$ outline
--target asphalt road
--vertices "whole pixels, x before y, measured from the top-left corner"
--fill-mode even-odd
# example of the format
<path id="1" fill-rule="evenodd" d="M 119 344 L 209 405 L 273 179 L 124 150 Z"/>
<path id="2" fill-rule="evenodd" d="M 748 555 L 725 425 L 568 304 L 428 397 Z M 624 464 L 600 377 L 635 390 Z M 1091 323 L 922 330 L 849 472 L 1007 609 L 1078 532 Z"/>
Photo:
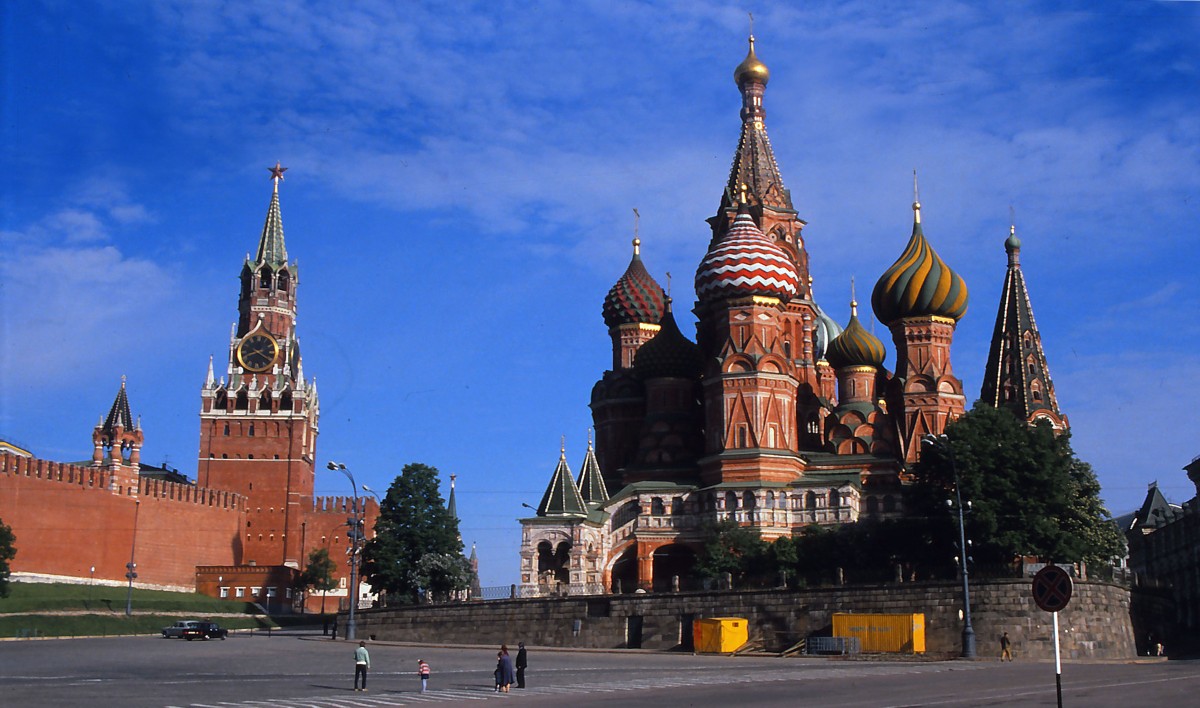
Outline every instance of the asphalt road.
<path id="1" fill-rule="evenodd" d="M 528 688 L 497 695 L 492 688 L 496 647 L 451 648 L 369 643 L 372 661 L 368 694 L 352 691 L 353 644 L 308 635 L 234 635 L 227 641 L 186 641 L 153 637 L 0 642 L 0 706 L 110 707 L 372 708 L 422 704 L 475 705 L 480 701 L 515 702 L 530 706 L 704 706 L 708 707 L 773 706 L 1056 706 L 1054 664 L 1043 662 L 855 660 L 832 658 L 721 657 L 645 652 L 583 652 L 531 647 Z M 1190 705 L 1200 694 L 1200 665 L 1193 662 L 1157 660 L 1063 664 L 1064 706 Z M 421 657 L 432 665 L 431 693 L 421 695 L 415 669 Z"/>

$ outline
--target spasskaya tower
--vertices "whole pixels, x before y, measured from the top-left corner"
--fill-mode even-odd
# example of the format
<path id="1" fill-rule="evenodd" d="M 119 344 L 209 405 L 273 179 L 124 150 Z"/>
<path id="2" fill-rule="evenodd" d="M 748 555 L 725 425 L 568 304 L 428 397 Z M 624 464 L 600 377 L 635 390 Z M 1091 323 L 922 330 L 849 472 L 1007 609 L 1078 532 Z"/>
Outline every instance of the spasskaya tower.
<path id="1" fill-rule="evenodd" d="M 270 169 L 274 186 L 265 223 L 254 258 L 248 255 L 241 270 L 237 321 L 231 331 L 225 375 L 216 378 L 211 358 L 202 391 L 198 484 L 203 487 L 233 490 L 247 497 L 247 522 L 235 550 L 236 563 L 252 565 L 285 565 L 297 568 L 304 562 L 304 523 L 313 501 L 315 444 L 318 431 L 319 406 L 315 381 L 305 381 L 296 329 L 297 263 L 288 261 L 279 205 L 279 185 L 286 169 L 278 164 Z"/>

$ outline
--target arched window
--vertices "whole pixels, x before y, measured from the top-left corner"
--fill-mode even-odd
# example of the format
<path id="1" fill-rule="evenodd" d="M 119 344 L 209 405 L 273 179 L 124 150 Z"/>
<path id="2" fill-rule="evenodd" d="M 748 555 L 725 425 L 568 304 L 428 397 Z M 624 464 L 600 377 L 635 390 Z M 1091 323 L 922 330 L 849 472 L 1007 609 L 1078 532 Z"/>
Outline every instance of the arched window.
<path id="1" fill-rule="evenodd" d="M 730 491 L 725 493 L 725 509 L 728 511 L 732 511 L 738 509 L 738 499 L 735 492 Z"/>
<path id="2" fill-rule="evenodd" d="M 283 270 L 278 274 L 277 285 L 279 290 L 286 294 L 290 292 L 290 276 L 288 270 Z"/>
<path id="3" fill-rule="evenodd" d="M 242 390 L 238 392 L 235 404 L 236 410 L 248 410 L 248 396 L 245 390 Z"/>
<path id="4" fill-rule="evenodd" d="M 817 495 L 812 491 L 808 491 L 805 496 L 805 508 L 810 510 L 817 509 Z"/>
<path id="5" fill-rule="evenodd" d="M 259 285 L 260 289 L 270 289 L 272 280 L 270 269 L 264 267 L 259 274 L 260 278 Z"/>
<path id="6" fill-rule="evenodd" d="M 829 506 L 831 508 L 836 508 L 840 506 L 840 502 L 841 500 L 839 492 L 835 489 L 831 489 L 828 494 Z"/>
<path id="7" fill-rule="evenodd" d="M 223 427 L 223 435 L 225 436 L 229 436 L 230 434 L 230 423 L 226 422 Z"/>
<path id="8" fill-rule="evenodd" d="M 264 391 L 261 396 L 259 402 L 259 410 L 271 411 L 271 396 L 269 391 Z"/>
<path id="9" fill-rule="evenodd" d="M 658 497 L 654 497 L 651 502 L 651 515 L 665 515 L 665 507 L 662 498 Z"/>
<path id="10" fill-rule="evenodd" d="M 214 408 L 217 409 L 223 410 L 227 408 L 227 395 L 226 390 L 222 389 L 217 391 L 215 398 Z"/>
<path id="11" fill-rule="evenodd" d="M 748 447 L 748 432 L 747 427 L 743 425 L 738 428 L 738 448 L 744 448 Z"/>
<path id="12" fill-rule="evenodd" d="M 680 515 L 684 513 L 684 501 L 682 497 L 674 497 L 672 500 L 672 506 L 671 511 L 672 515 Z"/>
<path id="13" fill-rule="evenodd" d="M 756 498 L 753 492 L 749 491 L 743 492 L 742 501 L 743 508 L 748 509 L 752 509 L 756 508 Z"/>
<path id="14" fill-rule="evenodd" d="M 775 508 L 776 503 L 775 493 L 772 491 L 768 491 L 766 495 L 766 502 L 765 507 L 769 509 Z"/>
<path id="15" fill-rule="evenodd" d="M 250 422 L 248 428 L 248 437 L 255 437 L 255 426 L 254 422 Z"/>
<path id="16" fill-rule="evenodd" d="M 283 392 L 280 399 L 280 410 L 283 411 L 291 412 L 293 407 L 292 392 L 289 390 Z"/>

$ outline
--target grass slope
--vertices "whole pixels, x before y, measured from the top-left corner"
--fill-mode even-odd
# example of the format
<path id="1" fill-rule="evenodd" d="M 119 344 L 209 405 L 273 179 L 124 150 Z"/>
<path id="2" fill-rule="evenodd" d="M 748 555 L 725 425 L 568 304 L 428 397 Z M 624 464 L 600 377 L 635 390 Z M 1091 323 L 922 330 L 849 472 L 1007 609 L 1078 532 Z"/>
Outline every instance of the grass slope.
<path id="1" fill-rule="evenodd" d="M 0 638 L 42 636 L 90 636 L 156 634 L 179 619 L 213 620 L 230 629 L 262 629 L 278 626 L 278 622 L 265 615 L 252 603 L 223 600 L 199 594 L 137 589 L 132 592 L 132 616 L 125 616 L 127 588 L 70 584 L 10 583 L 10 596 L 0 599 Z M 320 621 L 316 615 L 306 615 L 307 621 Z"/>
<path id="2" fill-rule="evenodd" d="M 124 613 L 128 590 L 124 588 L 70 584 L 11 583 L 9 597 L 0 599 L 0 615 L 24 612 L 54 612 L 67 611 L 103 613 L 109 612 Z M 138 589 L 134 587 L 132 595 L 132 608 L 138 612 L 205 613 L 229 613 L 256 614 L 260 610 L 251 603 L 223 600 L 200 594 Z"/>

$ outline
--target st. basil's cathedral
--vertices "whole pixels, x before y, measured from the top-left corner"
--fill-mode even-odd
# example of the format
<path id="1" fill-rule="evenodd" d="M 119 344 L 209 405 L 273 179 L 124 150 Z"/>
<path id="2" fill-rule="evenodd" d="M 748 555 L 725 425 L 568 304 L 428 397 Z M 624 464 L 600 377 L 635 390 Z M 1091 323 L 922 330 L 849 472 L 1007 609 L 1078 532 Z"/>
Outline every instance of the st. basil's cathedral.
<path id="1" fill-rule="evenodd" d="M 733 74 L 742 99 L 740 137 L 716 214 L 708 220 L 712 236 L 695 272 L 696 342 L 679 331 L 671 300 L 643 262 L 637 237 L 629 266 L 604 298 L 602 313 L 612 341 L 612 366 L 595 385 L 590 399 L 596 442 L 589 441 L 578 478 L 572 475 L 564 447 L 534 517 L 522 519 L 521 590 L 524 594 L 666 591 L 687 580 L 708 524 L 726 520 L 759 531 L 764 541 L 794 535 L 810 525 L 837 526 L 868 518 L 895 518 L 905 514 L 905 488 L 923 436 L 939 434 L 967 408 L 962 385 L 951 367 L 951 346 L 956 326 L 968 309 L 968 289 L 962 278 L 941 259 L 923 232 L 920 200 L 914 200 L 912 234 L 897 261 L 877 279 L 870 304 L 878 321 L 890 330 L 897 357 L 894 372 L 885 368 L 885 345 L 861 323 L 853 300 L 849 322 L 840 327 L 814 300 L 802 220 L 784 183 L 766 131 L 763 98 L 770 74 L 750 38 L 749 52 Z M 1058 430 L 1068 423 L 1059 410 L 1019 265 L 1020 242 L 1010 228 L 1007 272 L 981 400 L 1011 410 L 1029 422 L 1045 418 Z"/>

